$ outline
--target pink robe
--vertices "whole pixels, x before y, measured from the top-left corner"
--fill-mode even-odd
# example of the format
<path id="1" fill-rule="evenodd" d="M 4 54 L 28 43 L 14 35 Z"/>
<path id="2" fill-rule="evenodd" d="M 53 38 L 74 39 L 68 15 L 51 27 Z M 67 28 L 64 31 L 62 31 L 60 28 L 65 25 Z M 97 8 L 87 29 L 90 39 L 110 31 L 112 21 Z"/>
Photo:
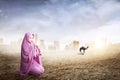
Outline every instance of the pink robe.
<path id="1" fill-rule="evenodd" d="M 23 40 L 21 47 L 21 57 L 20 70 L 20 74 L 21 76 L 25 76 L 29 74 L 38 75 L 43 73 L 44 71 L 44 69 L 42 65 L 41 58 L 41 53 L 39 48 L 34 46 L 36 45 L 32 42 L 31 43 L 28 41 L 30 37 L 32 34 L 28 33 L 26 33 Z M 36 56 L 34 56 L 34 54 L 36 51 Z"/>

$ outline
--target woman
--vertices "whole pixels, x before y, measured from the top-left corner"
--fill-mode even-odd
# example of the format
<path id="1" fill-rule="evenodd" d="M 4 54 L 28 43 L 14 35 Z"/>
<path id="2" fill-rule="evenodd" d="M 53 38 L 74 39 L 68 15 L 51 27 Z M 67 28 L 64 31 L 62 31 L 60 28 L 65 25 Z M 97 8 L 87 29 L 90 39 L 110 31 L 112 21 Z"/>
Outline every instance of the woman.
<path id="1" fill-rule="evenodd" d="M 39 47 L 35 45 L 33 41 L 34 35 L 30 33 L 26 33 L 23 40 L 21 47 L 21 57 L 20 70 L 20 74 L 21 76 L 25 76 L 29 74 L 38 75 L 43 73 L 44 71 L 44 69 L 42 65 L 41 58 L 41 53 L 39 48 L 37 48 Z"/>

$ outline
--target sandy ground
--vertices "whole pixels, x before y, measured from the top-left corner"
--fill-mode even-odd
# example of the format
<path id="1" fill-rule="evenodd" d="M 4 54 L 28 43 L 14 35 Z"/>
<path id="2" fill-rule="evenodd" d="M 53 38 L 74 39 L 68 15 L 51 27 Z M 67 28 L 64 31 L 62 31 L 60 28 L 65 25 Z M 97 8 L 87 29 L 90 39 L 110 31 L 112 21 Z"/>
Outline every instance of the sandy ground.
<path id="1" fill-rule="evenodd" d="M 44 74 L 37 76 L 30 75 L 25 77 L 21 77 L 19 74 L 19 67 L 20 59 L 20 55 L 9 55 L 6 53 L 3 54 L 1 51 L 0 56 L 0 80 L 120 80 L 120 50 L 119 52 L 120 47 L 115 48 L 115 47 L 113 48 L 107 48 L 103 53 L 103 50 L 97 51 L 98 52 L 94 51 L 88 50 L 85 55 L 81 55 L 76 52 L 69 51 L 61 52 L 48 52 L 43 53 L 42 58 L 43 64 L 45 68 L 45 70 Z M 14 53 L 17 54 L 21 54 L 19 53 Z"/>

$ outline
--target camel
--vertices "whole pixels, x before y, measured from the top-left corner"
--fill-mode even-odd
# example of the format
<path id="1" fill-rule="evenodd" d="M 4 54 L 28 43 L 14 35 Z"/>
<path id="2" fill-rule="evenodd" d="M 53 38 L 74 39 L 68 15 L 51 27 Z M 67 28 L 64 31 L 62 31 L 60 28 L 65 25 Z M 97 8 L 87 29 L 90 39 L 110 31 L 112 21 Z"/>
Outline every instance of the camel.
<path id="1" fill-rule="evenodd" d="M 85 47 L 83 46 L 81 47 L 80 47 L 79 51 L 81 51 L 79 52 L 83 54 L 81 55 L 84 55 L 85 51 L 86 50 L 90 47 L 89 46 Z"/>

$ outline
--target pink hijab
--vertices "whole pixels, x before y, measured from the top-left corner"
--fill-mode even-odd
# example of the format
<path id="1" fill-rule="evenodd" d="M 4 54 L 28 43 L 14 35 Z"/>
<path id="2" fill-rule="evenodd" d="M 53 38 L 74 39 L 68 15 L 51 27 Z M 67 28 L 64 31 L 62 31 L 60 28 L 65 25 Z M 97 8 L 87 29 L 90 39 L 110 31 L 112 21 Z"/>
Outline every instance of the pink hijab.
<path id="1" fill-rule="evenodd" d="M 21 47 L 21 57 L 20 70 L 20 75 L 24 76 L 28 74 L 30 69 L 30 67 L 33 61 L 33 56 L 34 48 L 34 44 L 32 41 L 30 44 L 29 39 L 31 35 L 32 37 L 32 34 L 30 33 L 26 33 L 23 40 Z"/>

